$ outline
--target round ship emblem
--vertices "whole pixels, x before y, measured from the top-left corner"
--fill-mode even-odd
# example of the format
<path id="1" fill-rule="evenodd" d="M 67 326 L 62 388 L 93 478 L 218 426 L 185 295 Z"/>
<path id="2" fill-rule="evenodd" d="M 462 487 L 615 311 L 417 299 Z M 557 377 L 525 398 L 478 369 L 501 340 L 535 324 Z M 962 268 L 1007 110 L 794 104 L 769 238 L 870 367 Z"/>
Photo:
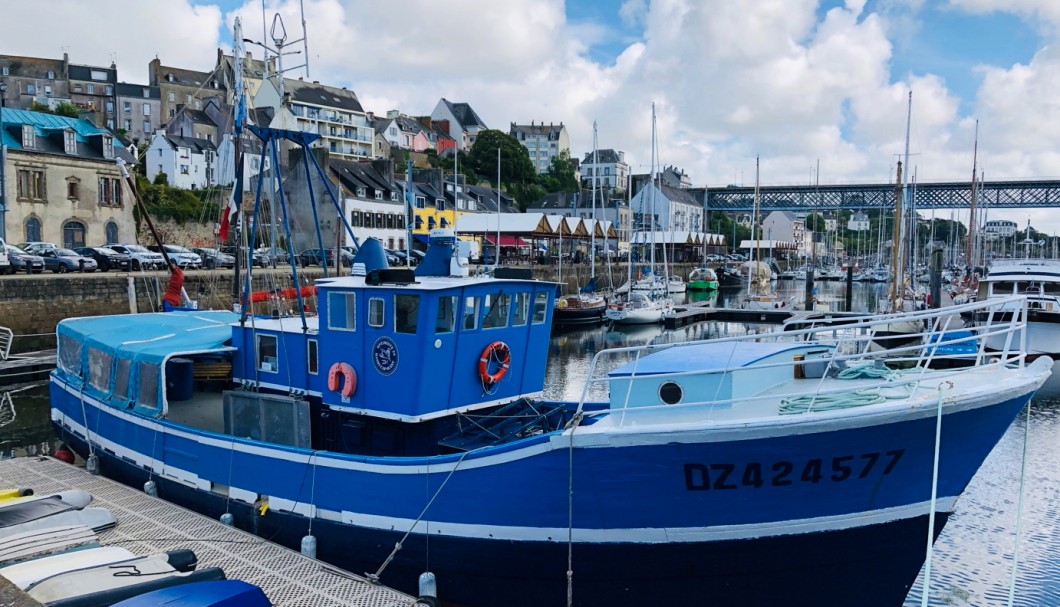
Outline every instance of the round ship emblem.
<path id="1" fill-rule="evenodd" d="M 388 337 L 380 337 L 375 342 L 373 346 L 372 355 L 374 364 L 379 373 L 383 375 L 390 375 L 396 370 L 398 363 L 398 350 L 396 344 Z"/>

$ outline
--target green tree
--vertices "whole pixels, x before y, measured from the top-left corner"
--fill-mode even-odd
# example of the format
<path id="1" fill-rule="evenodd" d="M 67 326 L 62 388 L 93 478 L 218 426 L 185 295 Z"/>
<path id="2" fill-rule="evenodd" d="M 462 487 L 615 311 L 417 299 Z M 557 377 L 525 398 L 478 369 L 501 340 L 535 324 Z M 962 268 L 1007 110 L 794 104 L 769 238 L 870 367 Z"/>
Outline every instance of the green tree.
<path id="1" fill-rule="evenodd" d="M 820 214 L 814 213 L 809 213 L 804 220 L 805 229 L 810 232 L 824 232 L 826 229 L 825 219 Z"/>
<path id="2" fill-rule="evenodd" d="M 33 101 L 29 107 L 29 111 L 45 113 L 54 113 L 48 105 L 37 101 Z"/>
<path id="3" fill-rule="evenodd" d="M 574 192 L 579 190 L 579 184 L 575 174 L 574 165 L 567 150 L 563 150 L 560 154 L 552 157 L 548 171 L 538 176 L 538 184 L 544 188 L 546 193 L 561 192 Z"/>
<path id="4" fill-rule="evenodd" d="M 502 183 L 515 184 L 525 184 L 535 180 L 536 174 L 526 148 L 513 137 L 499 130 L 487 129 L 478 133 L 469 155 L 469 162 L 475 174 L 485 181 L 492 181 L 497 178 L 498 160 L 498 149 L 500 149 L 500 176 Z"/>
<path id="5" fill-rule="evenodd" d="M 81 112 L 80 108 L 70 103 L 62 102 L 57 105 L 54 111 L 55 114 L 72 118 L 78 118 Z"/>

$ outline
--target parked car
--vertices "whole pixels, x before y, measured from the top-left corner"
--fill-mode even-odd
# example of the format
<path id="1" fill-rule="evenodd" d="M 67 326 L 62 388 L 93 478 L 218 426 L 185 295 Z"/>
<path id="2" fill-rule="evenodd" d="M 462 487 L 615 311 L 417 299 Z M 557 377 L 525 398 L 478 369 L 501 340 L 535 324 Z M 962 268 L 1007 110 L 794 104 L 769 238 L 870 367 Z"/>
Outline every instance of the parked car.
<path id="1" fill-rule="evenodd" d="M 83 256 L 70 249 L 62 248 L 46 249 L 41 255 L 45 265 L 45 269 L 58 273 L 63 273 L 73 271 L 93 272 L 99 267 L 93 258 Z"/>
<path id="2" fill-rule="evenodd" d="M 9 263 L 9 273 L 15 273 L 21 271 L 28 273 L 43 273 L 45 268 L 43 258 L 38 255 L 28 253 L 13 245 L 6 245 L 5 250 Z M 0 270 L 4 269 L 0 266 Z"/>
<path id="3" fill-rule="evenodd" d="M 255 254 L 260 253 L 269 257 L 272 267 L 276 267 L 276 264 L 289 264 L 289 254 L 287 250 L 279 247 L 261 247 L 255 250 Z M 297 254 L 296 256 L 296 263 L 297 261 Z"/>
<path id="4" fill-rule="evenodd" d="M 210 269 L 219 267 L 224 268 L 233 268 L 235 265 L 235 257 L 214 248 L 202 247 L 197 247 L 190 250 L 201 258 L 203 267 Z"/>
<path id="5" fill-rule="evenodd" d="M 329 249 L 324 250 L 318 248 L 303 250 L 297 257 L 297 261 L 300 266 L 305 267 L 312 265 L 323 265 L 322 260 L 326 260 L 328 267 L 335 267 L 335 249 Z M 344 267 L 352 267 L 354 255 L 342 248 L 341 260 Z"/>
<path id="6" fill-rule="evenodd" d="M 168 244 L 164 244 L 163 246 L 168 257 L 178 265 L 181 269 L 199 269 L 203 266 L 201 257 L 189 249 L 180 245 Z M 161 253 L 161 250 L 158 245 L 153 245 L 146 248 L 151 251 Z"/>
<path id="7" fill-rule="evenodd" d="M 125 254 L 130 257 L 130 265 L 132 270 L 139 270 L 162 269 L 166 266 L 164 259 L 160 253 L 149 251 L 146 247 L 136 244 L 107 244 L 106 247 L 119 253 Z"/>
<path id="8" fill-rule="evenodd" d="M 43 251 L 51 249 L 60 248 L 57 244 L 49 242 L 37 241 L 31 241 L 18 244 L 18 248 L 28 253 L 36 255 L 40 255 Z"/>
<path id="9" fill-rule="evenodd" d="M 9 257 L 9 255 L 6 242 L 0 237 L 0 274 L 7 273 L 13 273 L 16 271 L 14 267 L 13 262 Z"/>
<path id="10" fill-rule="evenodd" d="M 405 251 L 390 249 L 385 249 L 385 251 L 389 265 L 394 266 L 407 266 L 407 256 Z M 415 265 L 414 261 L 411 265 Z"/>
<path id="11" fill-rule="evenodd" d="M 272 258 L 267 254 L 263 252 L 259 249 L 252 252 L 252 263 L 254 267 L 276 267 L 276 260 Z M 239 247 L 227 245 L 220 247 L 219 251 L 227 255 L 232 256 L 234 260 L 246 255 L 245 252 L 241 252 Z"/>
<path id="12" fill-rule="evenodd" d="M 105 272 L 111 270 L 129 271 L 131 268 L 131 256 L 118 252 L 106 247 L 80 247 L 73 250 L 81 255 L 92 258 L 96 261 L 100 271 Z"/>

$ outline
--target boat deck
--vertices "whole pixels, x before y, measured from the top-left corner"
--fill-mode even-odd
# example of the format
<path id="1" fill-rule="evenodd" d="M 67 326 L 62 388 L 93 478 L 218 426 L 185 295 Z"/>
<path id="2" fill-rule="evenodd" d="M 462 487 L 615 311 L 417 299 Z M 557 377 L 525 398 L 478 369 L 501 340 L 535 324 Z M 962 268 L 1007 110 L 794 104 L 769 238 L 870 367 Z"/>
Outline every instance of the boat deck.
<path id="1" fill-rule="evenodd" d="M 120 521 L 114 529 L 100 534 L 101 545 L 119 545 L 141 555 L 180 548 L 192 549 L 198 557 L 200 567 L 221 566 L 229 579 L 239 579 L 260 586 L 275 607 L 386 607 L 412 605 L 416 599 L 390 588 L 369 582 L 363 577 L 349 573 L 285 548 L 103 477 L 92 475 L 82 468 L 66 464 L 51 458 L 24 457 L 0 461 L 0 486 L 33 488 L 38 495 L 72 489 L 80 489 L 94 495 L 93 506 L 107 507 Z"/>

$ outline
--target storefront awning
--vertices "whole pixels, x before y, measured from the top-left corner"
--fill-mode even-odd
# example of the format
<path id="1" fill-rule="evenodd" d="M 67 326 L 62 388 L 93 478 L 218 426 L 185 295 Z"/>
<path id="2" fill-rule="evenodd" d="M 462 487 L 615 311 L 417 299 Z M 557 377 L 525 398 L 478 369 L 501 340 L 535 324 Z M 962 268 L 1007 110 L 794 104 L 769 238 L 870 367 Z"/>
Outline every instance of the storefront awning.
<path id="1" fill-rule="evenodd" d="M 500 237 L 500 246 L 517 247 L 530 247 L 529 243 L 521 238 L 509 235 L 502 234 Z M 489 245 L 496 245 L 496 235 L 487 235 L 485 239 Z"/>

